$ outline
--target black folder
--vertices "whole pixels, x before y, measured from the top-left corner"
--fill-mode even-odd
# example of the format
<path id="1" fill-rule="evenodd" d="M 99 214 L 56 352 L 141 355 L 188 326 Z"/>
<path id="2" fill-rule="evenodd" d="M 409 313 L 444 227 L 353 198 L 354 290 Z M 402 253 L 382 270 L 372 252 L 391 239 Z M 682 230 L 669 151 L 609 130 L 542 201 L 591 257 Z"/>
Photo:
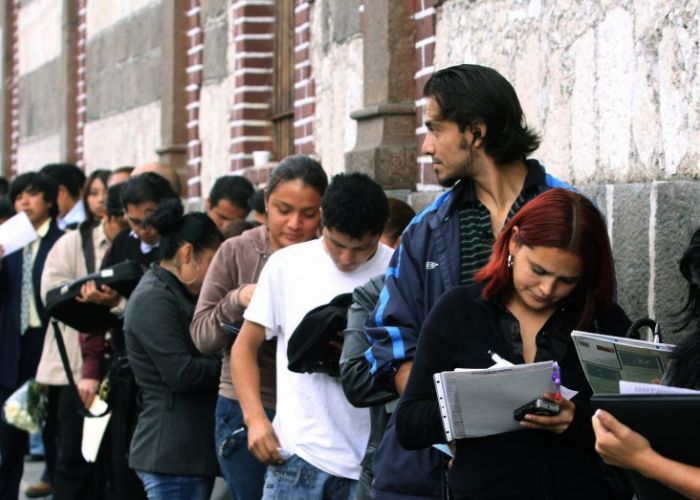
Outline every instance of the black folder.
<path id="1" fill-rule="evenodd" d="M 668 458 L 691 465 L 700 467 L 700 395 L 665 395 L 594 395 L 591 400 L 593 408 L 606 410 L 623 423 L 648 439 L 655 451 Z M 639 500 L 671 500 L 687 498 L 660 483 L 631 471 L 630 476 L 636 494 Z"/>

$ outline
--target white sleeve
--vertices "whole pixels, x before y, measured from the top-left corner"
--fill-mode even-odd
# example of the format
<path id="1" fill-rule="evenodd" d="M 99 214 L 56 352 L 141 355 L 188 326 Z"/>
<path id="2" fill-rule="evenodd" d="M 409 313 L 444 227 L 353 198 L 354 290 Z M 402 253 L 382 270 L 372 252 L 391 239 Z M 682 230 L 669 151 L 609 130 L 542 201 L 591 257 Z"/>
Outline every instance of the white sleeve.
<path id="1" fill-rule="evenodd" d="M 278 285 L 279 269 L 273 254 L 264 267 L 257 282 L 256 287 L 250 302 L 243 315 L 244 319 L 261 325 L 265 327 L 267 340 L 276 337 L 280 326 L 280 317 L 278 309 L 280 305 L 280 301 L 275 299 L 276 292 L 278 295 L 281 287 Z"/>

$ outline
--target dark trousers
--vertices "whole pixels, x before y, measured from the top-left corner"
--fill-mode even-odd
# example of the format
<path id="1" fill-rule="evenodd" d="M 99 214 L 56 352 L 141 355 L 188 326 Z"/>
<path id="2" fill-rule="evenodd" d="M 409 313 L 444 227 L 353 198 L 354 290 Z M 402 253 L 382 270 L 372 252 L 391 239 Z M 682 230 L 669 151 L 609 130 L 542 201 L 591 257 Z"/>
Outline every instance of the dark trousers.
<path id="1" fill-rule="evenodd" d="M 28 447 L 28 434 L 6 423 L 0 417 L 0 500 L 17 500 L 19 493 L 19 486 L 23 472 L 24 456 Z M 43 347 L 44 332 L 43 328 L 29 328 L 21 338 L 20 347 L 20 368 L 16 384 L 12 387 L 0 385 L 0 407 L 4 405 L 5 401 L 27 380 L 35 375 Z"/>
<path id="2" fill-rule="evenodd" d="M 52 478 L 54 500 L 78 500 L 87 498 L 99 500 L 101 496 L 99 489 L 100 480 L 96 475 L 96 467 L 92 464 L 87 463 L 82 456 L 82 439 L 83 417 L 78 411 L 78 400 L 74 390 L 69 386 L 49 386 L 49 398 L 50 408 L 54 413 L 55 446 L 56 452 Z"/>
<path id="3" fill-rule="evenodd" d="M 131 440 L 138 418 L 137 394 L 138 390 L 131 370 L 123 357 L 119 357 L 113 362 L 118 365 L 111 367 L 109 379 L 110 403 L 112 415 L 106 431 L 98 457 L 98 463 L 102 460 L 106 471 L 106 498 L 110 500 L 147 500 L 143 485 L 133 469 L 129 468 L 128 461 Z"/>

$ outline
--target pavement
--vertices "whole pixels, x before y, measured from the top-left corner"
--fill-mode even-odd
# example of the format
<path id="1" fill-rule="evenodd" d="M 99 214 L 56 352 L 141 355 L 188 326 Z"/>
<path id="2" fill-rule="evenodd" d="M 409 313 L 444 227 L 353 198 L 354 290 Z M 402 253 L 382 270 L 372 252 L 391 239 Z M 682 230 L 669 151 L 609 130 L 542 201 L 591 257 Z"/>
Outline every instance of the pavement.
<path id="1" fill-rule="evenodd" d="M 44 462 L 31 462 L 25 461 L 24 473 L 20 487 L 20 495 L 19 500 L 23 500 L 26 499 L 24 492 L 29 485 L 37 482 L 40 478 L 44 468 Z M 233 497 L 223 479 L 219 477 L 217 477 L 213 491 L 210 500 L 233 500 Z M 51 496 L 43 497 L 47 500 L 51 500 Z"/>

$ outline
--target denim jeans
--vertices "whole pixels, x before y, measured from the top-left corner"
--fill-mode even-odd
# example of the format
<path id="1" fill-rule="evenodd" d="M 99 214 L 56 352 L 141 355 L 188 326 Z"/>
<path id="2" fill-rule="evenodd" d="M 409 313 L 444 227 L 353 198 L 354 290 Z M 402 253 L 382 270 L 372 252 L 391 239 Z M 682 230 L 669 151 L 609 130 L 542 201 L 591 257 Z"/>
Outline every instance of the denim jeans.
<path id="1" fill-rule="evenodd" d="M 141 471 L 136 471 L 144 486 L 147 496 L 149 500 L 208 500 L 212 492 L 215 478 L 207 476 L 180 476 L 152 473 Z"/>
<path id="2" fill-rule="evenodd" d="M 243 416 L 239 402 L 219 395 L 216 408 L 215 444 L 218 462 L 225 481 L 237 500 L 257 500 L 261 499 L 267 466 L 259 461 L 249 452 L 247 430 L 243 422 Z M 265 409 L 266 413 L 271 421 L 274 417 L 274 411 Z"/>
<path id="3" fill-rule="evenodd" d="M 294 454 L 282 464 L 269 466 L 265 478 L 263 500 L 354 500 L 357 484 L 357 480 L 333 476 L 314 467 Z"/>

